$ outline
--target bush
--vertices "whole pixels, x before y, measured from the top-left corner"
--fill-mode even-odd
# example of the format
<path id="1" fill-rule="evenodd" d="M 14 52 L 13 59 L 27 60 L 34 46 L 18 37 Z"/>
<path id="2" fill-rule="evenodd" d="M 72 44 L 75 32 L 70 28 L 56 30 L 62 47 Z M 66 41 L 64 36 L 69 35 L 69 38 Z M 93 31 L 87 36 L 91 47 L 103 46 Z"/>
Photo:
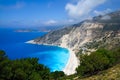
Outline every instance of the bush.
<path id="1" fill-rule="evenodd" d="M 65 75 L 63 71 L 54 71 L 56 72 L 52 72 L 51 75 L 54 80 L 56 80 L 60 79 L 61 80 L 60 78 L 64 77 Z"/>
<path id="2" fill-rule="evenodd" d="M 97 51 L 93 52 L 89 55 L 85 54 L 82 54 L 80 57 L 80 66 L 78 66 L 78 68 L 76 70 L 78 75 L 83 76 L 87 76 L 92 75 L 98 72 L 106 69 L 112 66 L 118 62 L 119 61 L 120 63 L 120 49 L 118 49 L 114 51 L 110 51 L 103 49 L 98 49 Z"/>
<path id="3" fill-rule="evenodd" d="M 28 58 L 16 60 L 11 60 L 6 57 L 8 56 L 6 56 L 4 51 L 0 51 L 0 80 L 50 80 L 51 77 L 53 80 L 55 80 L 64 76 L 65 76 L 64 72 L 60 71 L 56 71 L 51 73 L 50 72 L 49 68 L 48 68 L 45 66 L 41 64 L 38 64 L 38 59 L 36 58 Z"/>

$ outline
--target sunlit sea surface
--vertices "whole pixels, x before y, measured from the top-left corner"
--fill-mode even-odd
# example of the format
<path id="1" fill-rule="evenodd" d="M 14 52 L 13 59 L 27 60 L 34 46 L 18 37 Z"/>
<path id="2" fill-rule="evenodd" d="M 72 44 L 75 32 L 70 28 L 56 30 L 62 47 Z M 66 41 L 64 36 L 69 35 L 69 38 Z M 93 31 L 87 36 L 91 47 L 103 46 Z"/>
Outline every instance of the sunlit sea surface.
<path id="1" fill-rule="evenodd" d="M 24 58 L 33 57 L 39 58 L 39 63 L 43 64 L 49 68 L 50 68 L 51 71 L 60 70 L 62 70 L 65 66 L 67 63 L 69 56 L 69 51 L 67 49 L 58 47 L 56 46 L 49 46 L 41 45 L 29 44 L 25 43 L 26 41 L 37 38 L 38 37 L 42 36 L 46 34 L 46 32 L 15 32 L 14 29 L 2 28 L 0 28 L 0 49 L 5 51 L 8 57 L 13 60 L 16 59 Z"/>

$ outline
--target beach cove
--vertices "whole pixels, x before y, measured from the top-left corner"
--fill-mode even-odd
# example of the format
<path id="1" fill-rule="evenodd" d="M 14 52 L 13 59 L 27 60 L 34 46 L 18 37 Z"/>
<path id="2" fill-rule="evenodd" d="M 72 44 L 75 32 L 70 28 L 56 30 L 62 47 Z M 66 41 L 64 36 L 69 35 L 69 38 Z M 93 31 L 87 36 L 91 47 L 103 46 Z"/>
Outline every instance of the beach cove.
<path id="1" fill-rule="evenodd" d="M 69 58 L 65 66 L 61 71 L 62 71 L 67 75 L 71 75 L 75 73 L 76 73 L 76 68 L 78 67 L 79 63 L 79 61 L 75 54 L 75 53 L 76 52 L 71 49 L 64 46 L 57 46 L 63 48 L 70 50 L 69 51 L 69 55 L 70 53 Z M 44 45 L 48 45 L 55 46 L 57 45 L 47 44 L 43 44 L 35 43 L 34 40 L 29 40 L 31 41 L 27 41 L 26 43 L 31 44 Z"/>
<path id="2" fill-rule="evenodd" d="M 37 37 L 39 37 L 44 35 L 47 33 L 41 32 L 15 32 L 14 30 L 10 29 L 0 29 L 0 36 L 5 36 L 0 39 L 0 49 L 5 51 L 7 56 L 12 60 L 24 58 L 30 58 L 28 57 L 35 58 L 39 58 L 39 61 L 37 61 L 41 64 L 43 64 L 49 68 L 50 68 L 51 71 L 56 71 L 54 70 L 60 71 L 64 68 L 68 61 L 70 55 L 68 50 L 67 49 L 55 46 L 41 45 L 36 45 L 24 43 L 29 40 L 34 39 Z"/>

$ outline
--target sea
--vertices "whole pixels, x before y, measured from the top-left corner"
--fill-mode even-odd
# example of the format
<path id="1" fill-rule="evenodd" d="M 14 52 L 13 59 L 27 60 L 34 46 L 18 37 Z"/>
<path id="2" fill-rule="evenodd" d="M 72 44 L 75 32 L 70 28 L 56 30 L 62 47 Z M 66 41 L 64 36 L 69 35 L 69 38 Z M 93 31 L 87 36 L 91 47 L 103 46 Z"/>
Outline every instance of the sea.
<path id="1" fill-rule="evenodd" d="M 57 71 L 55 70 L 59 71 L 63 70 L 67 63 L 70 55 L 68 50 L 67 49 L 56 46 L 50 46 L 42 45 L 32 44 L 24 43 L 27 41 L 43 36 L 48 33 L 46 32 L 41 32 L 37 31 L 31 32 L 16 32 L 15 29 L 7 28 L 0 28 L 0 50 L 4 50 L 5 51 L 7 56 L 12 60 L 24 58 L 37 58 L 39 59 L 38 63 L 43 64 L 48 67 L 51 71 Z"/>

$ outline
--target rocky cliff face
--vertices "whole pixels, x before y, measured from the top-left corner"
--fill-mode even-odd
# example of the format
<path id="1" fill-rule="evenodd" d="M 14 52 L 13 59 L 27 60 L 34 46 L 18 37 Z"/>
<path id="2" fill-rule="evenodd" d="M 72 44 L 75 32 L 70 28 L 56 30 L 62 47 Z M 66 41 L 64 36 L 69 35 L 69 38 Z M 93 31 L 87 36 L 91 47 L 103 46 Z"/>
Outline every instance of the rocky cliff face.
<path id="1" fill-rule="evenodd" d="M 34 42 L 40 44 L 44 44 L 63 46 L 62 47 L 73 49 L 72 50 L 78 49 L 82 48 L 81 49 L 85 48 L 90 49 L 102 47 L 106 47 L 108 45 L 112 45 L 109 47 L 115 46 L 120 44 L 120 11 L 117 11 L 115 12 L 101 16 L 94 17 L 92 20 L 86 20 L 80 23 L 73 25 L 69 27 L 64 28 L 59 30 L 57 30 L 50 32 L 44 36 L 36 39 L 35 38 Z"/>

